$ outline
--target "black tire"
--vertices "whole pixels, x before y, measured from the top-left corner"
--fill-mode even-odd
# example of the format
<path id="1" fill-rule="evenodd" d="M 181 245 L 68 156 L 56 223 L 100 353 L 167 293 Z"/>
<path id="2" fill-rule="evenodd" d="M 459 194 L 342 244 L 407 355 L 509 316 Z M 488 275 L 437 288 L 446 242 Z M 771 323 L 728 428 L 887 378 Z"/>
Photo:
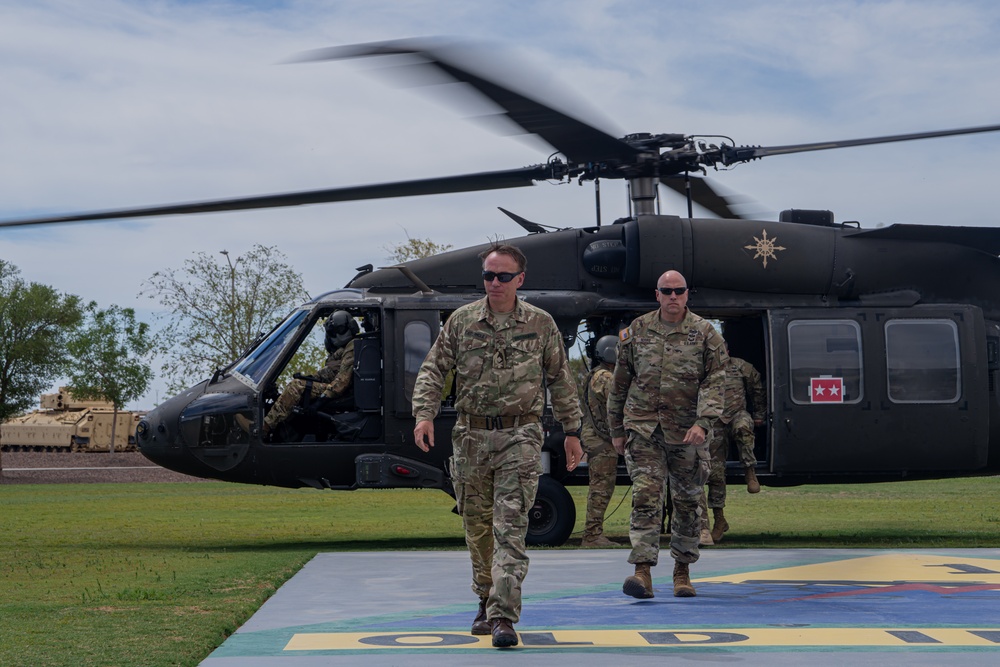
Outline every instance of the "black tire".
<path id="1" fill-rule="evenodd" d="M 526 541 L 529 546 L 560 546 L 566 543 L 574 528 L 576 519 L 576 510 L 572 496 L 564 486 L 548 475 L 542 475 L 539 479 L 538 489 L 534 505 L 529 511 L 529 522 Z"/>

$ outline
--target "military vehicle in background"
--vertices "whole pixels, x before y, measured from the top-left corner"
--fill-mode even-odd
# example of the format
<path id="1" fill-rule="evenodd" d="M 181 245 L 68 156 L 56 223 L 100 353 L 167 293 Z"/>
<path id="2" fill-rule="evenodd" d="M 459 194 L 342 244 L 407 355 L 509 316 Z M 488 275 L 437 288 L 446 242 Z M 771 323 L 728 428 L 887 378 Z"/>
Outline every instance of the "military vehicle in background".
<path id="1" fill-rule="evenodd" d="M 135 428 L 143 413 L 127 411 L 115 411 L 112 402 L 93 400 L 78 400 L 64 387 L 60 387 L 57 393 L 41 395 L 39 409 L 0 424 L 0 448 L 4 451 L 73 452 L 119 452 L 136 450 Z M 114 442 L 112 448 L 112 435 L 114 431 Z"/>

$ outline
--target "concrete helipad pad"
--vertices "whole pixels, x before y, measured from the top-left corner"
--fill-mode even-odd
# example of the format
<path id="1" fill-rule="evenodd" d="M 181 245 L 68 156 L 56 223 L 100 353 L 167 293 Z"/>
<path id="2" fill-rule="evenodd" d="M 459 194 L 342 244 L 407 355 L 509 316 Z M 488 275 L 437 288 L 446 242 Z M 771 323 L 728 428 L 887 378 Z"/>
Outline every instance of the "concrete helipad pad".
<path id="1" fill-rule="evenodd" d="M 202 663 L 202 667 L 311 667 L 321 665 L 476 665 L 533 664 L 607 667 L 609 660 L 631 665 L 662 664 L 665 658 L 701 664 L 778 665 L 926 665 L 959 664 L 967 666 L 1000 664 L 1000 549 L 914 550 L 705 550 L 691 572 L 697 598 L 673 598 L 671 583 L 672 562 L 667 553 L 653 572 L 656 598 L 639 601 L 621 594 L 622 580 L 632 572 L 625 550 L 534 550 L 524 589 L 524 607 L 518 629 L 521 643 L 516 649 L 494 650 L 488 638 L 468 634 L 478 603 L 469 586 L 471 567 L 466 552 L 388 552 L 320 553 L 281 588 L 250 620 Z"/>

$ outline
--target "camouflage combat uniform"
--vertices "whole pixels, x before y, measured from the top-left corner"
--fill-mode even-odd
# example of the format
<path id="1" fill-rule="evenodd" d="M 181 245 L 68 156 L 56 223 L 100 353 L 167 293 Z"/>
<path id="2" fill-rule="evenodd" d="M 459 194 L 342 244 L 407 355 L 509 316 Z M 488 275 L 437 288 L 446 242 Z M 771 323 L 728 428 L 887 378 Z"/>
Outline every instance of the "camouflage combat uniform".
<path id="1" fill-rule="evenodd" d="M 323 398 L 337 398 L 344 394 L 350 386 L 353 378 L 354 352 L 354 341 L 350 340 L 345 347 L 336 350 L 329 355 L 324 366 L 312 375 L 321 382 L 313 382 L 311 386 L 310 397 L 314 399 Z M 309 381 L 301 379 L 294 379 L 285 388 L 264 420 L 266 427 L 271 430 L 286 419 L 294 408 L 300 401 Z"/>
<path id="2" fill-rule="evenodd" d="M 710 449 L 712 463 L 708 483 L 707 507 L 712 508 L 724 508 L 726 498 L 725 468 L 730 442 L 735 442 L 738 448 L 741 463 L 745 467 L 755 466 L 757 462 L 754 453 L 754 420 L 763 420 L 766 412 L 766 396 L 760 374 L 751 364 L 740 358 L 730 357 L 725 370 L 726 374 L 724 388 L 725 405 L 722 417 L 714 426 Z M 747 410 L 747 400 L 749 396 L 754 411 L 752 417 Z"/>
<path id="3" fill-rule="evenodd" d="M 613 437 L 627 436 L 625 458 L 633 483 L 633 508 L 630 523 L 631 551 L 628 562 L 635 564 L 657 564 L 665 480 L 668 476 L 673 509 L 671 524 L 671 555 L 678 563 L 693 563 L 699 558 L 699 536 L 703 521 L 699 505 L 710 466 L 708 440 L 700 446 L 682 444 L 685 434 L 694 424 L 702 427 L 710 439 L 713 424 L 723 413 L 724 364 L 727 358 L 723 339 L 710 323 L 688 310 L 683 320 L 674 325 L 660 321 L 658 309 L 637 318 L 622 333 L 608 406 L 609 431 Z"/>
<path id="4" fill-rule="evenodd" d="M 541 455 L 544 434 L 539 420 L 544 407 L 546 383 L 551 394 L 553 413 L 567 431 L 579 430 L 581 418 L 577 389 L 569 367 L 563 340 L 550 314 L 519 299 L 511 316 L 497 319 L 485 298 L 457 309 L 447 321 L 419 370 L 413 393 L 413 414 L 417 421 L 432 420 L 438 412 L 446 374 L 455 368 L 457 421 L 452 433 L 453 453 L 449 465 L 459 511 L 462 517 L 473 567 L 472 591 L 482 599 L 488 598 L 488 619 L 506 618 L 517 623 L 521 607 L 521 584 L 529 567 L 525 544 L 529 510 L 533 505 L 542 468 Z M 491 428 L 476 427 L 473 422 L 504 417 L 511 427 Z"/>
<path id="5" fill-rule="evenodd" d="M 588 376 L 584 394 L 584 418 L 582 430 L 582 445 L 587 457 L 589 480 L 586 519 L 583 541 L 603 535 L 604 516 L 615 489 L 618 455 L 612 444 L 607 422 L 607 400 L 612 380 L 612 375 L 609 365 L 601 364 Z"/>

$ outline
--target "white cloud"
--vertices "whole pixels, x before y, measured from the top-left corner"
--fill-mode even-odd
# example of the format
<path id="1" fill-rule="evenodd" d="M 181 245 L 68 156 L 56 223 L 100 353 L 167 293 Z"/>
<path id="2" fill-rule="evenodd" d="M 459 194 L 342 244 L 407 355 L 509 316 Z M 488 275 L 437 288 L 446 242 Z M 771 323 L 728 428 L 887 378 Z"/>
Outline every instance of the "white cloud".
<path id="1" fill-rule="evenodd" d="M 518 167 L 543 161 L 548 152 L 492 133 L 426 95 L 388 86 L 349 63 L 275 64 L 298 51 L 339 44 L 437 34 L 496 40 L 517 48 L 531 67 L 572 89 L 620 132 L 723 133 L 744 144 L 776 145 L 1000 123 L 1000 46 L 995 42 L 1000 6 L 990 2 L 661 2 L 652 0 L 479 3 L 455 1 L 201 2 L 103 0 L 0 2 L 0 218 L 310 189 Z M 124 222 L 0 229 L 0 256 L 19 266 L 26 277 L 99 302 L 150 308 L 135 297 L 143 280 L 160 268 L 179 265 L 194 251 L 240 253 L 255 243 L 279 246 L 316 294 L 343 285 L 361 264 L 384 262 L 384 243 L 409 235 L 461 246 L 520 231 L 495 209 L 500 205 L 536 221 L 564 226 L 592 224 L 592 192 L 588 187 L 540 185 L 536 188 Z M 714 176 L 721 186 L 755 197 L 765 209 L 830 207 L 840 219 L 859 219 L 867 227 L 883 222 L 996 224 L 992 194 L 1000 135 L 974 136 L 771 158 Z M 602 183 L 606 220 L 625 214 L 623 189 Z M 682 213 L 682 201 L 668 197 L 664 205 Z"/>

